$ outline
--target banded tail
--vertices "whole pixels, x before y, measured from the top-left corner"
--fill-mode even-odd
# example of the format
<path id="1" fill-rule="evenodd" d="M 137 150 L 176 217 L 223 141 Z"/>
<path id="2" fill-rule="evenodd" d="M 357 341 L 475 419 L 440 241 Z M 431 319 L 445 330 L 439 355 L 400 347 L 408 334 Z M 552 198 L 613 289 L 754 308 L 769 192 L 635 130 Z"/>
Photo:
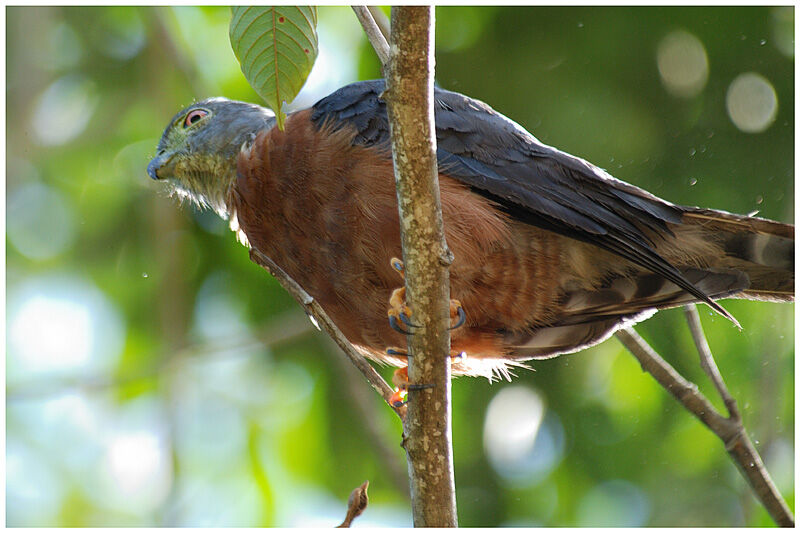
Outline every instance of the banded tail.
<path id="1" fill-rule="evenodd" d="M 658 252 L 678 268 L 682 275 L 701 291 L 713 299 L 736 298 L 783 302 L 794 302 L 794 226 L 760 218 L 737 215 L 717 210 L 683 207 L 683 223 L 668 225 L 675 236 L 666 237 L 657 247 Z M 508 332 L 505 341 L 513 359 L 545 358 L 582 349 L 604 340 L 620 327 L 627 327 L 652 315 L 656 310 L 700 302 L 698 298 L 656 274 L 641 271 L 630 275 L 617 275 L 600 286 L 575 290 L 565 293 L 556 319 L 548 325 L 523 332 Z"/>
<path id="2" fill-rule="evenodd" d="M 733 297 L 772 301 L 794 301 L 794 226 L 760 218 L 743 216 L 715 210 L 695 208 L 685 208 L 684 221 L 688 225 L 702 228 L 707 238 L 718 243 L 723 253 L 717 257 L 709 259 L 710 265 L 719 268 L 729 268 L 744 273 L 749 279 L 748 287 Z"/>

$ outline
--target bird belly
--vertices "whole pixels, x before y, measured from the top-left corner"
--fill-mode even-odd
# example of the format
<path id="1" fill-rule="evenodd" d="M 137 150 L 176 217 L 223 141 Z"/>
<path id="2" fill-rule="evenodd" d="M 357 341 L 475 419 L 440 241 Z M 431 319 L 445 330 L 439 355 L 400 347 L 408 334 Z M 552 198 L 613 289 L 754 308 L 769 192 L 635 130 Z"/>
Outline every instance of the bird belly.
<path id="1" fill-rule="evenodd" d="M 351 144 L 351 139 L 336 133 L 321 134 L 299 113 L 291 116 L 283 133 L 275 129 L 259 134 L 250 150 L 239 155 L 238 176 L 230 196 L 231 207 L 251 245 L 270 257 L 321 304 L 345 336 L 374 359 L 393 364 L 403 362 L 386 354 L 387 347 L 405 348 L 407 339 L 389 326 L 386 312 L 391 291 L 403 285 L 403 278 L 390 266 L 391 257 L 402 257 L 398 212 L 392 164 L 387 154 Z M 450 269 L 451 297 L 461 301 L 468 317 L 465 325 L 452 332 L 452 349 L 468 353 L 465 361 L 455 366 L 458 373 L 487 375 L 486 369 L 504 365 L 480 360 L 500 360 L 504 357 L 503 337 L 507 331 L 528 328 L 532 324 L 547 321 L 558 295 L 557 273 L 560 267 L 560 236 L 511 221 L 488 200 L 471 192 L 465 185 L 442 174 L 439 181 L 447 243 L 456 258 Z"/>

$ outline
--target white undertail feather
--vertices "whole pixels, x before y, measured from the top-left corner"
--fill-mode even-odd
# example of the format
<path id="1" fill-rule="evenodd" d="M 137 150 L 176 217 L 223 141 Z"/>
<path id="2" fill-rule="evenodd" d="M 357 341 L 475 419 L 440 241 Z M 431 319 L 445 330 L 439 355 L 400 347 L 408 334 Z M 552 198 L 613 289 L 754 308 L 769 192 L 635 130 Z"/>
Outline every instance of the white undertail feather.
<path id="1" fill-rule="evenodd" d="M 518 369 L 533 370 L 530 366 L 521 361 L 511 359 L 472 357 L 466 355 L 462 357 L 447 358 L 451 363 L 452 374 L 475 377 L 483 377 L 492 382 L 502 380 L 511 381 L 516 375 L 513 370 Z M 354 344 L 355 349 L 365 357 L 381 365 L 392 365 L 398 367 L 407 367 L 408 359 L 403 356 L 392 356 L 382 352 L 378 353 L 374 349 Z"/>
<path id="2" fill-rule="evenodd" d="M 235 211 L 231 211 L 229 219 L 229 227 L 236 235 L 237 240 L 246 247 L 250 249 L 250 244 L 248 239 L 245 233 L 241 228 L 238 221 L 237 213 Z"/>

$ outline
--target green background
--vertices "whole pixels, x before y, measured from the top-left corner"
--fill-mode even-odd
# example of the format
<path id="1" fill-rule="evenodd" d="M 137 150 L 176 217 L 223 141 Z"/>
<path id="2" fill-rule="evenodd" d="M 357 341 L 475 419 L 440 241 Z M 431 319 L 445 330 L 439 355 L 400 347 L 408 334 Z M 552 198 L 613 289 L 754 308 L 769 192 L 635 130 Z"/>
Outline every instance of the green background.
<path id="1" fill-rule="evenodd" d="M 349 491 L 369 478 L 370 506 L 355 525 L 410 525 L 400 423 L 270 276 L 253 264 L 222 221 L 169 197 L 146 174 L 145 167 L 170 116 L 194 100 L 216 95 L 259 102 L 241 74 L 227 40 L 228 8 L 11 8 L 7 8 L 7 209 L 6 510 L 8 526 L 333 526 L 342 520 Z M 547 143 L 584 158 L 668 200 L 793 222 L 794 166 L 794 8 L 506 8 L 437 8 L 437 83 L 487 102 Z M 640 369 L 615 338 L 583 352 L 533 364 L 510 383 L 461 378 L 453 384 L 454 459 L 461 526 L 735 526 L 772 524 L 716 439 Z M 744 326 L 741 332 L 705 307 L 700 308 L 709 341 L 754 442 L 792 508 L 794 499 L 794 306 L 732 300 L 724 304 Z M 378 77 L 378 64 L 348 7 L 320 7 L 320 58 L 295 107 L 305 107 L 347 82 Z M 691 33 L 707 55 L 707 79 L 690 97 L 672 94 L 658 72 L 658 47 L 676 30 Z M 721 405 L 701 371 L 680 310 L 669 310 L 636 327 L 663 356 Z M 761 133 L 747 133 L 735 127 L 725 105 L 730 84 L 747 71 L 759 73 L 774 90 L 778 106 L 774 121 Z M 498 430 L 510 447 L 492 447 Z"/>

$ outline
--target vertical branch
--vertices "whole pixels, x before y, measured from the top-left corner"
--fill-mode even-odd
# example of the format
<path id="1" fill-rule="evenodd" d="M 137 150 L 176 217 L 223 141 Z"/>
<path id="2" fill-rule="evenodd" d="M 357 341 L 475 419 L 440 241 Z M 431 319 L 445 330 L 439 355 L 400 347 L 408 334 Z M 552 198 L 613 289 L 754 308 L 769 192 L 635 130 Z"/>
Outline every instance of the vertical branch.
<path id="1" fill-rule="evenodd" d="M 417 527 L 456 527 L 457 523 L 451 435 L 449 305 L 449 266 L 453 257 L 445 242 L 439 193 L 433 102 L 433 26 L 434 12 L 432 6 L 392 7 L 389 66 L 385 94 L 390 126 L 398 199 L 408 302 L 413 310 L 414 321 L 420 326 L 409 338 L 409 378 L 412 383 L 433 386 L 420 390 L 410 391 L 407 416 L 404 420 L 404 443 L 409 464 L 413 520 Z"/>

